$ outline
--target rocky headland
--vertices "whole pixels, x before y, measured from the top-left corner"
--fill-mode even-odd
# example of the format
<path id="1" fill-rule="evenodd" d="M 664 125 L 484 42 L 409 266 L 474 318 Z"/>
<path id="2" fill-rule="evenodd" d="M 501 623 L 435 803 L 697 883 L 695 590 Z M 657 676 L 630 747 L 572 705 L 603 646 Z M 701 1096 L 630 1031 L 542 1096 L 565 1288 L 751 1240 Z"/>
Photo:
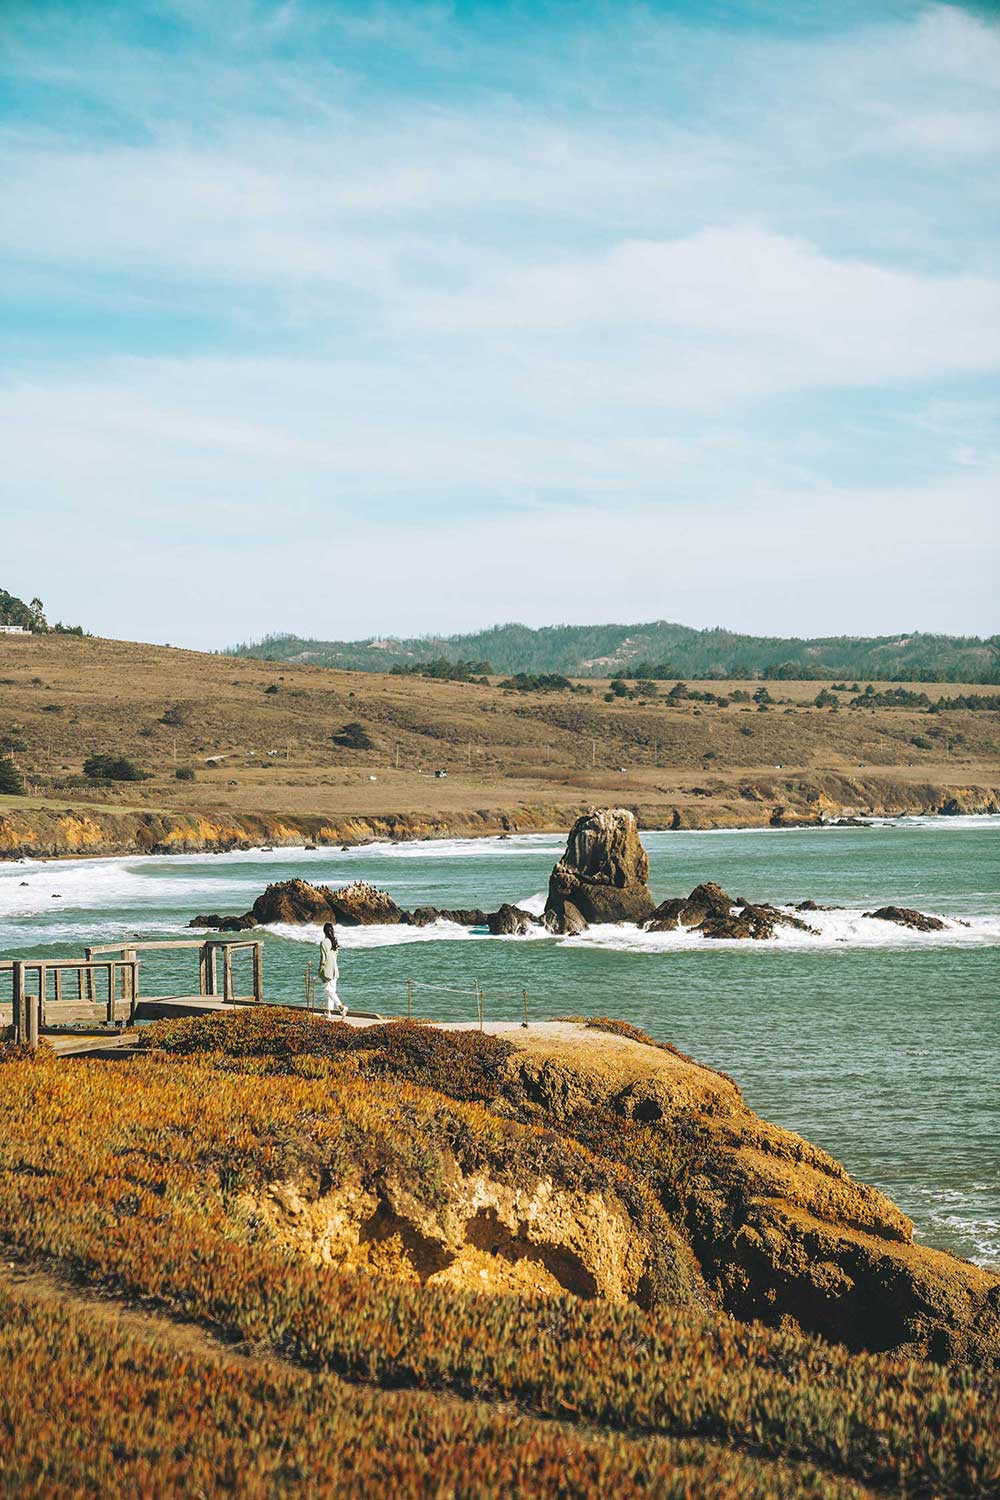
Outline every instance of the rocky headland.
<path id="1" fill-rule="evenodd" d="M 986 1366 L 1000 1358 L 1000 1277 L 914 1242 L 912 1222 L 884 1193 L 856 1181 L 826 1152 L 750 1111 L 735 1081 L 619 1021 L 568 1020 L 474 1032 L 404 1023 L 355 1028 L 274 1012 L 159 1024 L 143 1034 L 146 1047 L 172 1063 L 181 1084 L 189 1062 L 226 1053 L 226 1070 L 271 1059 L 259 1086 L 272 1089 L 267 1073 L 289 1074 L 288 1087 L 328 1076 L 328 1088 L 353 1112 L 350 1079 L 366 1078 L 377 1085 L 351 1120 L 351 1147 L 328 1161 L 317 1138 L 283 1146 L 280 1171 L 265 1173 L 227 1205 L 234 1225 L 254 1243 L 315 1266 L 457 1291 L 579 1298 L 647 1308 L 686 1307 L 817 1335 L 855 1350 Z M 408 1104 L 407 1079 L 439 1092 Z M 429 1109 L 425 1133 L 405 1112 Z M 420 1148 L 419 1172 L 407 1153 Z M 446 1107 L 441 1095 L 464 1101 Z"/>

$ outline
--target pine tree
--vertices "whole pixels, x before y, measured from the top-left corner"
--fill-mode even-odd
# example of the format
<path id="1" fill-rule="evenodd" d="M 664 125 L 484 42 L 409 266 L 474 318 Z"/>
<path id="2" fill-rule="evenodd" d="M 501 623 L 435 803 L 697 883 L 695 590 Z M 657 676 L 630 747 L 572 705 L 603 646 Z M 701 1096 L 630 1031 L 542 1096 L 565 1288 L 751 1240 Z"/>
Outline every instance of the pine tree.
<path id="1" fill-rule="evenodd" d="M 7 795 L 24 795 L 25 789 L 23 777 L 11 757 L 7 756 L 0 758 L 0 794 Z"/>

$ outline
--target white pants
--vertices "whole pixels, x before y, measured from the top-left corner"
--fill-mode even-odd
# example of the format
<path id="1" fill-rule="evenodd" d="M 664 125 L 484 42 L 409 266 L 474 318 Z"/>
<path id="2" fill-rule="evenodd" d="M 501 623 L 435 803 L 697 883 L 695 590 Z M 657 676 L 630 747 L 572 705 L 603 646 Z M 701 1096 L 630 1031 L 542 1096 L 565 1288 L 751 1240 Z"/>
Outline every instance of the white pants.
<path id="1" fill-rule="evenodd" d="M 324 981 L 323 986 L 327 1004 L 327 1014 L 333 1014 L 346 1015 L 347 1009 L 340 1000 L 337 990 L 337 979 Z"/>

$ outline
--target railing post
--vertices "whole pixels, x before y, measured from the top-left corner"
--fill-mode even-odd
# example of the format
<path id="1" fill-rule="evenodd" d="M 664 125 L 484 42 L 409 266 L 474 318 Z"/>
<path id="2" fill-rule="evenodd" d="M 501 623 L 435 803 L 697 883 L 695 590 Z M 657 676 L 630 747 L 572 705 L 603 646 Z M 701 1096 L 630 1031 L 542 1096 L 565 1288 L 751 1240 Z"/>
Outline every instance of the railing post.
<path id="1" fill-rule="evenodd" d="M 85 998 L 92 1003 L 95 1001 L 94 982 L 94 971 L 91 967 L 86 970 L 86 994 Z M 88 965 L 92 963 L 94 958 L 94 951 L 92 947 L 85 947 L 85 957 Z"/>
<path id="2" fill-rule="evenodd" d="M 14 1042 L 19 1045 L 25 1045 L 27 1037 L 27 1021 L 25 1009 L 26 1004 L 24 962 L 15 960 L 12 973 L 12 1018 Z"/>
<path id="3" fill-rule="evenodd" d="M 524 1019 L 522 1023 L 522 1027 L 527 1028 L 529 1024 L 528 1017 L 528 1010 L 527 989 L 522 990 L 523 1007 Z"/>
<path id="4" fill-rule="evenodd" d="M 208 965 L 208 944 L 206 940 L 201 947 L 199 954 L 199 993 L 203 996 L 207 995 Z"/>
<path id="5" fill-rule="evenodd" d="M 108 1024 L 113 1024 L 115 1017 L 115 1007 L 117 983 L 117 962 L 112 960 L 107 963 L 109 991 L 108 989 L 107 1018 Z"/>
<path id="6" fill-rule="evenodd" d="M 234 991 L 233 986 L 232 953 L 228 944 L 223 950 L 223 1002 L 233 1003 L 233 997 Z"/>
<path id="7" fill-rule="evenodd" d="M 26 999 L 27 1009 L 27 1035 L 26 1039 L 28 1047 L 33 1051 L 37 1050 L 39 1043 L 39 1037 L 41 1025 L 42 995 L 40 990 L 37 1000 Z"/>
<path id="8" fill-rule="evenodd" d="M 133 1024 L 135 1020 L 135 1015 L 138 998 L 138 976 L 139 972 L 137 952 L 133 949 L 125 949 L 123 953 L 123 959 L 128 965 L 127 976 L 129 1008 L 128 1019 L 129 1024 Z"/>
<path id="9" fill-rule="evenodd" d="M 47 976 L 48 970 L 46 965 L 43 963 L 38 965 L 39 982 L 38 987 L 37 1016 L 37 1026 L 44 1025 L 44 1012 L 47 999 Z M 35 1044 L 37 1046 L 37 1034 Z M 30 1010 L 29 1015 L 34 1013 Z"/>
<path id="10" fill-rule="evenodd" d="M 254 999 L 256 1003 L 263 1003 L 263 955 L 262 944 L 260 940 L 255 940 L 252 948 L 253 960 L 253 985 Z"/>

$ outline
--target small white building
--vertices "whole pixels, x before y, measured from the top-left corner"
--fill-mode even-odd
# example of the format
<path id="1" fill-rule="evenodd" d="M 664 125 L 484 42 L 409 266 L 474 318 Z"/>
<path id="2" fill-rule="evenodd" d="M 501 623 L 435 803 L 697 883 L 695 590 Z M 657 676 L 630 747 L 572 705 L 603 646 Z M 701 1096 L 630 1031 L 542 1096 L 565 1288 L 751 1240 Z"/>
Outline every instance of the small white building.
<path id="1" fill-rule="evenodd" d="M 21 625 L 5 624 L 0 624 L 0 634 L 15 635 L 31 635 L 32 631 L 28 628 Z"/>

